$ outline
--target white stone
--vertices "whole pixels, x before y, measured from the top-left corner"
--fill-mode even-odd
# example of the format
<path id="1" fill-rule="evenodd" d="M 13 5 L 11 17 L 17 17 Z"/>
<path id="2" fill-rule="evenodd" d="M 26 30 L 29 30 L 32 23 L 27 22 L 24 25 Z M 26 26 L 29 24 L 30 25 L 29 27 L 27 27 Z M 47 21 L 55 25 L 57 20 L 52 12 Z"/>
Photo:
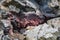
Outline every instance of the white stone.
<path id="1" fill-rule="evenodd" d="M 10 11 L 14 11 L 18 13 L 20 12 L 20 9 L 16 8 L 16 6 L 10 5 L 9 4 L 9 9 Z"/>
<path id="2" fill-rule="evenodd" d="M 0 40 L 1 40 L 1 38 L 3 34 L 3 30 L 0 30 Z"/>
<path id="3" fill-rule="evenodd" d="M 11 26 L 11 24 L 9 20 L 1 20 L 5 27 Z"/>
<path id="4" fill-rule="evenodd" d="M 57 29 L 60 28 L 60 17 L 56 18 L 55 18 L 47 21 L 47 22 L 49 25 L 53 25 L 55 29 L 56 27 Z"/>
<path id="5" fill-rule="evenodd" d="M 41 37 L 50 38 L 48 37 L 53 37 L 53 34 L 52 33 L 58 32 L 58 29 L 52 28 L 52 26 L 50 26 L 45 23 L 44 24 L 37 26 L 33 29 L 31 30 L 27 30 L 25 33 L 28 39 L 29 38 L 31 40 L 31 39 L 35 39 L 36 40 L 40 38 Z"/>

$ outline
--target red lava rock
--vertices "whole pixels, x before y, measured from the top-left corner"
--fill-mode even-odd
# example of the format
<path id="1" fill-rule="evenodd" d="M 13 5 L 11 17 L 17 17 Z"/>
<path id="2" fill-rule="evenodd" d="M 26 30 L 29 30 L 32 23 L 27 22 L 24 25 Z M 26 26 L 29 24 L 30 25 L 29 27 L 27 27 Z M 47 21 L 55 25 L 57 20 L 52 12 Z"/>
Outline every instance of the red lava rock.
<path id="1" fill-rule="evenodd" d="M 14 19 L 12 19 L 17 21 L 17 25 L 19 26 L 16 27 L 20 28 L 20 27 L 24 28 L 28 26 L 36 26 L 44 22 L 44 20 L 40 18 L 40 17 L 35 14 L 29 14 L 26 16 L 24 15 L 18 16 L 18 12 L 16 16 L 15 14 L 17 13 L 14 14 L 14 12 L 11 12 L 11 14 L 9 14 L 17 17 Z M 12 18 L 12 17 L 13 16 L 9 17 Z"/>

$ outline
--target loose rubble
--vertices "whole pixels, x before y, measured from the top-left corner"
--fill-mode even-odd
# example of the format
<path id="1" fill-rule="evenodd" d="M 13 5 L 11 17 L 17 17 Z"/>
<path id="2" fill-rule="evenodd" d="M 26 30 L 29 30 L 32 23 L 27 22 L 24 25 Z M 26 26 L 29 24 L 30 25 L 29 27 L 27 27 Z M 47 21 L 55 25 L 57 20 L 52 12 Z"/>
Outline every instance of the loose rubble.
<path id="1" fill-rule="evenodd" d="M 44 24 L 38 26 L 33 29 L 29 30 L 28 30 L 24 33 L 28 39 L 29 40 L 36 40 L 40 38 L 41 37 L 50 38 L 48 37 L 53 37 L 54 36 L 53 33 L 58 32 L 58 29 L 56 28 L 52 28 L 54 27 L 47 25 L 49 24 L 44 23 Z M 31 37 L 32 37 L 32 38 L 31 39 Z"/>
<path id="2" fill-rule="evenodd" d="M 60 17 L 56 18 L 54 18 L 50 20 L 47 21 L 47 25 L 48 24 L 58 29 L 59 27 L 60 29 Z"/>
<path id="3" fill-rule="evenodd" d="M 59 0 L 0 0 L 0 40 L 60 40 L 59 37 L 60 39 L 60 6 L 59 2 L 60 2 Z"/>

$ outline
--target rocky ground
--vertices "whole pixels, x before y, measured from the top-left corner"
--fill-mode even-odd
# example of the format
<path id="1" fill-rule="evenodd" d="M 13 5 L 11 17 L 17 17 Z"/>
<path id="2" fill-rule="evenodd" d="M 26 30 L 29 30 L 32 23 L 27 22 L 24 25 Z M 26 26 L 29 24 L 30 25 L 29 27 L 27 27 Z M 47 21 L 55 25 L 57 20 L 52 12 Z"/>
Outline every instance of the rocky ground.
<path id="1" fill-rule="evenodd" d="M 60 1 L 58 0 L 47 0 L 49 1 L 45 0 L 0 0 L 0 40 L 60 40 Z M 12 20 L 13 23 L 11 23 Z"/>

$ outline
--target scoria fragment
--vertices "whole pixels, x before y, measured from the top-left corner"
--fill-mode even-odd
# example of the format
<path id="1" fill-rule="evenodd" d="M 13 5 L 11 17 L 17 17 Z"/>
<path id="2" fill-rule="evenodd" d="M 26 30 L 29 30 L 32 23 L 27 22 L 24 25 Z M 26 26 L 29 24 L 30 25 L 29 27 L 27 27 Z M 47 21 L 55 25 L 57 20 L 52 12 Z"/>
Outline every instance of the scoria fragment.
<path id="1" fill-rule="evenodd" d="M 37 15 L 36 14 L 28 14 L 28 15 L 25 15 L 23 14 L 21 15 L 21 13 L 15 13 L 15 14 L 14 13 L 11 13 L 12 16 L 16 18 L 12 20 L 15 20 L 15 22 L 17 22 L 17 27 L 23 27 L 23 28 L 28 26 L 36 26 L 44 22 L 44 19 L 42 19 Z M 9 18 L 11 19 L 12 17 Z M 18 14 L 16 15 L 16 14 Z M 21 16 L 20 15 L 21 15 Z M 15 16 L 16 16 L 16 17 Z"/>

